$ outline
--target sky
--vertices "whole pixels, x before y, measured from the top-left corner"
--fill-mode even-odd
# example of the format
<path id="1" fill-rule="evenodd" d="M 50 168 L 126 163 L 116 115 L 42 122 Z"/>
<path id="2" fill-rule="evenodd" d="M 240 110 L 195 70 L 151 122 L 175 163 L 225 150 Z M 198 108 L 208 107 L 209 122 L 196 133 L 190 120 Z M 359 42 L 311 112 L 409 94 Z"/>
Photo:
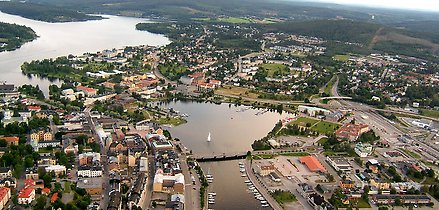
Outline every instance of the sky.
<path id="1" fill-rule="evenodd" d="M 439 0 L 313 0 L 316 1 L 323 2 L 336 3 L 350 5 L 355 5 L 370 6 L 377 7 L 392 8 L 409 9 L 413 10 L 434 11 L 439 12 Z"/>

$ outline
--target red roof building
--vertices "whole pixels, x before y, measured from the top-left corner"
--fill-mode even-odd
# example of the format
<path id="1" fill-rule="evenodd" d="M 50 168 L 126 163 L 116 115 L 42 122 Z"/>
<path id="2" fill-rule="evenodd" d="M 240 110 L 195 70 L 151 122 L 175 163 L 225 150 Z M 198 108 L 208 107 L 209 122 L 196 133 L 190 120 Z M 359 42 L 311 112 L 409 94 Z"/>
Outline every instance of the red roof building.
<path id="1" fill-rule="evenodd" d="M 54 193 L 51 197 L 50 202 L 53 203 L 57 201 L 59 197 L 58 196 L 58 192 Z"/>
<path id="2" fill-rule="evenodd" d="M 35 180 L 31 179 L 26 179 L 25 182 L 25 188 L 29 188 L 33 187 L 36 183 Z"/>
<path id="3" fill-rule="evenodd" d="M 43 188 L 41 192 L 43 195 L 48 195 L 49 194 L 51 190 L 48 188 Z"/>
<path id="4" fill-rule="evenodd" d="M 318 159 L 312 156 L 303 156 L 305 157 L 300 157 L 299 159 L 301 163 L 306 165 L 310 171 L 315 172 L 322 172 L 320 173 L 326 172 L 326 170 L 324 166 L 317 160 Z"/>
<path id="5" fill-rule="evenodd" d="M 364 133 L 369 131 L 369 126 L 366 124 L 354 124 L 349 123 L 345 124 L 341 127 L 335 132 L 337 138 L 342 139 L 348 139 L 349 141 L 353 141 L 357 140 L 360 135 Z"/>
<path id="6" fill-rule="evenodd" d="M 35 198 L 35 189 L 33 188 L 25 188 L 21 190 L 18 195 L 18 203 L 21 204 L 30 204 Z"/>
<path id="7" fill-rule="evenodd" d="M 41 111 L 41 107 L 39 106 L 27 106 L 27 109 L 30 111 L 40 112 Z"/>
<path id="8" fill-rule="evenodd" d="M 10 145 L 18 145 L 19 143 L 19 137 L 13 136 L 9 137 L 0 137 L 0 140 L 4 140 Z"/>
<path id="9" fill-rule="evenodd" d="M 3 209 L 8 202 L 11 196 L 11 192 L 10 188 L 2 187 L 0 189 L 0 209 Z"/>
<path id="10" fill-rule="evenodd" d="M 97 89 L 84 86 L 80 85 L 76 87 L 77 91 L 81 91 L 89 97 L 93 96 L 97 94 Z"/>

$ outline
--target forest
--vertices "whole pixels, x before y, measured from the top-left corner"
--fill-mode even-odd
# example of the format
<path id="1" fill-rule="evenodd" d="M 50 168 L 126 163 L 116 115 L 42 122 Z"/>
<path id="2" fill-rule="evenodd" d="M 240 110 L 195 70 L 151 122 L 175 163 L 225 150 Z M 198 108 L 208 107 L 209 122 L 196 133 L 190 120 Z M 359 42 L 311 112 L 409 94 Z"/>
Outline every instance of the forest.
<path id="1" fill-rule="evenodd" d="M 5 1 L 0 1 L 0 10 L 6 13 L 20 16 L 31 19 L 43 21 L 48 22 L 69 22 L 78 21 L 97 20 L 102 19 L 102 17 L 89 15 L 73 10 L 67 9 L 62 7 L 58 7 L 28 3 L 11 2 Z"/>
<path id="2" fill-rule="evenodd" d="M 28 27 L 15 24 L 12 24 L 0 22 L 0 52 L 3 51 L 8 51 L 13 50 L 18 48 L 26 42 L 34 40 L 37 36 L 35 32 L 30 28 Z"/>

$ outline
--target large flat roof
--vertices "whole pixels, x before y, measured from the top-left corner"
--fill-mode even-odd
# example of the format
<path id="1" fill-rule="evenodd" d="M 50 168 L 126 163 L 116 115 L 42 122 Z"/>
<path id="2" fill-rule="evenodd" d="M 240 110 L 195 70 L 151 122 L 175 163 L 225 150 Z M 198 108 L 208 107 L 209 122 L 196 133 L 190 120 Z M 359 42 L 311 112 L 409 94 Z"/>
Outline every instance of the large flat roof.
<path id="1" fill-rule="evenodd" d="M 309 169 L 310 171 L 317 172 L 326 172 L 326 170 L 322 164 L 316 158 L 312 156 L 303 156 L 305 157 L 300 157 L 300 162 L 305 164 Z"/>

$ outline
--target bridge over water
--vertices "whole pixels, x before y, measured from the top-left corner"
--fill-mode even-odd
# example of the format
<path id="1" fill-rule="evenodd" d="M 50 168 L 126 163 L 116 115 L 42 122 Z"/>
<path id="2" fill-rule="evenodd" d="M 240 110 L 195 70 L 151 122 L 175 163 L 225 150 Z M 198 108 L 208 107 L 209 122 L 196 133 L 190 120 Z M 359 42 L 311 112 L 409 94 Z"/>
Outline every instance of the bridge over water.
<path id="1" fill-rule="evenodd" d="M 229 160 L 242 159 L 246 158 L 247 154 L 247 152 L 236 152 L 238 153 L 224 154 L 226 153 L 220 154 L 202 155 L 193 155 L 190 157 L 200 162 L 221 161 Z"/>

